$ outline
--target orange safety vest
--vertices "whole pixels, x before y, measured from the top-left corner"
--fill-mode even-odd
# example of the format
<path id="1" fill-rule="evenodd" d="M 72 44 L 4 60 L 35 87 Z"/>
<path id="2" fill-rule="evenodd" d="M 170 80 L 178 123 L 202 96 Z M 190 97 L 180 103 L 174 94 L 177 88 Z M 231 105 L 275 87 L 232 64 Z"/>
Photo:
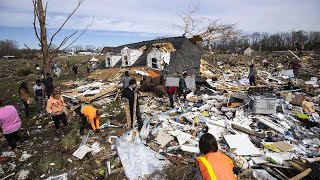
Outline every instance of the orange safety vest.
<path id="1" fill-rule="evenodd" d="M 233 172 L 233 166 L 234 168 L 233 162 L 231 159 L 224 154 L 220 152 L 210 152 L 203 156 L 199 157 L 196 158 L 196 159 L 198 163 L 203 180 L 235 180 L 236 178 Z"/>

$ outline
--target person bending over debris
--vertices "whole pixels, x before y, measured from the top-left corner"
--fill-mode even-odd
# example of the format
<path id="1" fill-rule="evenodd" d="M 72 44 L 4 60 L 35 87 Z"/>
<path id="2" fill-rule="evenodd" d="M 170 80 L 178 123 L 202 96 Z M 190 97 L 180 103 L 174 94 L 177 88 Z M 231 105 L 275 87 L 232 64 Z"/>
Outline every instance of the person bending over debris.
<path id="1" fill-rule="evenodd" d="M 252 65 L 251 63 L 249 73 L 249 78 L 248 76 L 249 80 L 250 86 L 254 85 L 255 87 L 256 83 L 256 77 L 257 73 L 255 68 L 253 63 Z"/>
<path id="2" fill-rule="evenodd" d="M 16 154 L 18 151 L 16 142 L 20 140 L 19 139 L 18 131 L 21 127 L 21 120 L 19 116 L 15 107 L 11 105 L 3 106 L 2 100 L 0 98 L 0 125 L 5 138 L 8 144 Z"/>
<path id="3" fill-rule="evenodd" d="M 137 118 L 138 126 L 138 130 L 140 131 L 143 125 L 143 124 L 140 111 L 138 93 L 140 93 L 136 90 L 137 84 L 136 80 L 132 79 L 129 82 L 129 86 L 123 90 L 122 95 L 122 101 L 125 102 L 129 101 L 130 121 L 129 119 L 130 124 L 127 125 L 131 128 L 133 128 L 135 119 Z"/>
<path id="4" fill-rule="evenodd" d="M 171 108 L 174 108 L 174 95 L 176 94 L 178 87 L 172 86 L 170 87 L 169 87 L 167 92 L 169 97 L 170 105 Z"/>
<path id="5" fill-rule="evenodd" d="M 51 73 L 46 73 L 46 77 L 43 81 L 43 83 L 45 87 L 47 98 L 49 99 L 52 94 L 53 90 L 54 90 L 53 79 L 50 74 Z"/>
<path id="6" fill-rule="evenodd" d="M 29 94 L 29 90 L 28 89 L 27 84 L 26 82 L 22 82 L 19 88 L 19 94 L 22 102 L 23 102 L 25 114 L 26 118 L 29 118 L 30 114 L 29 107 L 31 103 L 31 99 Z"/>
<path id="7" fill-rule="evenodd" d="M 99 131 L 100 125 L 100 117 L 103 113 L 104 112 L 100 109 L 97 109 L 89 105 L 84 105 L 86 106 L 80 106 L 75 110 L 79 115 L 81 117 L 82 121 L 80 129 L 80 135 L 83 135 L 83 132 L 86 127 L 87 121 L 88 119 L 90 123 L 93 130 L 95 131 Z"/>
<path id="8" fill-rule="evenodd" d="M 34 96 L 37 103 L 37 109 L 40 113 L 42 111 L 43 105 L 44 91 L 41 80 L 36 80 L 36 84 L 33 87 Z"/>
<path id="9" fill-rule="evenodd" d="M 58 130 L 60 127 L 60 120 L 61 120 L 64 126 L 68 126 L 66 115 L 64 112 L 65 105 L 64 100 L 62 96 L 58 90 L 54 90 L 52 94 L 48 100 L 46 109 L 49 115 L 51 115 L 55 125 L 55 129 Z"/>
<path id="10" fill-rule="evenodd" d="M 232 160 L 224 154 L 220 152 L 218 152 L 218 145 L 216 140 L 214 136 L 208 133 L 206 133 L 201 136 L 199 143 L 199 146 L 200 152 L 204 155 L 196 158 L 197 162 L 197 170 L 196 168 L 197 175 L 197 179 L 210 180 L 216 179 L 219 180 L 236 180 L 235 176 L 233 172 L 234 165 Z"/>
<path id="11" fill-rule="evenodd" d="M 123 89 L 128 87 L 129 85 L 129 81 L 130 83 L 131 77 L 129 76 L 129 72 L 127 71 L 125 71 L 124 75 L 121 79 L 121 81 L 123 84 Z"/>

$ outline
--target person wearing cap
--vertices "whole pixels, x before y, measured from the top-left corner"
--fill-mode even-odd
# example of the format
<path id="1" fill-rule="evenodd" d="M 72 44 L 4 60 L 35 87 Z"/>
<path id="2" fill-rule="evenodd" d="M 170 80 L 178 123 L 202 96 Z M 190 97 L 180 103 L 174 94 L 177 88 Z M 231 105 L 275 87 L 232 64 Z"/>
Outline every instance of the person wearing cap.
<path id="1" fill-rule="evenodd" d="M 233 171 L 234 165 L 232 160 L 227 156 L 221 152 L 218 151 L 218 144 L 214 136 L 208 133 L 204 133 L 201 137 L 199 141 L 199 146 L 200 152 L 203 156 L 196 157 L 197 166 L 196 171 L 197 175 L 197 179 L 210 180 L 216 179 L 219 180 L 235 180 L 236 178 Z"/>
<path id="2" fill-rule="evenodd" d="M 60 127 L 60 121 L 62 121 L 62 122 L 65 127 L 68 126 L 66 115 L 64 112 L 65 106 L 66 106 L 64 101 L 63 97 L 59 91 L 55 89 L 50 97 L 47 102 L 47 105 L 46 109 L 48 114 L 51 115 L 55 125 L 55 129 L 58 130 Z"/>
<path id="3" fill-rule="evenodd" d="M 84 130 L 86 127 L 86 126 L 88 119 L 90 123 L 93 130 L 95 131 L 99 131 L 100 127 L 100 117 L 103 113 L 103 110 L 94 108 L 93 106 L 87 105 L 83 105 L 85 106 L 80 106 L 75 110 L 79 115 L 81 117 L 82 121 L 80 129 L 80 134 L 82 135 Z"/>

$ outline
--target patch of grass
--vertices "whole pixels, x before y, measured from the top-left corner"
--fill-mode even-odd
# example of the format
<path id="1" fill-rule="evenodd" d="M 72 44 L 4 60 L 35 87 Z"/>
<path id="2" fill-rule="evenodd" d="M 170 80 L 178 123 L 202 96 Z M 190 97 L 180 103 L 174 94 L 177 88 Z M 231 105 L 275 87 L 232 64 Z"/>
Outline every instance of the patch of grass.
<path id="1" fill-rule="evenodd" d="M 106 105 L 104 109 L 104 111 L 110 115 L 112 115 L 114 119 L 124 119 L 126 116 L 124 109 L 121 106 L 121 102 L 122 101 L 118 100 L 107 104 Z"/>
<path id="2" fill-rule="evenodd" d="M 46 156 L 42 156 L 39 162 L 38 163 L 38 170 L 42 173 L 47 173 L 50 168 L 51 167 L 57 169 L 62 169 L 64 168 L 66 163 L 68 162 L 64 156 L 63 158 L 63 154 L 59 153 L 51 153 Z M 55 164 L 54 166 L 50 166 L 50 163 L 54 163 Z"/>
<path id="3" fill-rule="evenodd" d="M 69 124 L 69 130 L 65 137 L 62 139 L 61 146 L 65 149 L 69 149 L 80 143 L 81 141 L 78 135 L 80 127 L 79 124 L 80 120 L 78 119 L 74 119 L 73 118 L 72 123 Z"/>
<path id="4" fill-rule="evenodd" d="M 8 81 L 0 81 L 0 87 L 1 99 L 2 99 L 4 104 L 15 104 L 19 98 L 17 95 L 18 93 L 19 84 L 10 82 Z"/>
<path id="5" fill-rule="evenodd" d="M 27 76 L 33 73 L 34 72 L 30 69 L 20 69 L 20 71 L 19 69 L 17 73 L 18 75 L 19 76 Z"/>

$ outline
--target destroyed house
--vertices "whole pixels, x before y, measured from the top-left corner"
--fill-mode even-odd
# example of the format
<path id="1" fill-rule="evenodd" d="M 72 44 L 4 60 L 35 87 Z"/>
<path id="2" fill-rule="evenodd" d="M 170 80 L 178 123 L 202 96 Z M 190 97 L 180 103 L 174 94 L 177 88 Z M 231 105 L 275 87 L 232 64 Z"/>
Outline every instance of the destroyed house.
<path id="1" fill-rule="evenodd" d="M 202 53 L 201 49 L 196 43 L 200 41 L 194 41 L 194 39 L 188 39 L 183 36 L 175 37 L 152 40 L 129 44 L 124 45 L 116 47 L 104 47 L 101 53 L 105 54 L 105 67 L 128 67 L 132 66 L 139 67 L 147 67 L 161 71 L 165 75 L 170 75 L 178 73 L 181 73 L 185 71 L 189 74 L 198 76 L 200 68 L 200 61 Z"/>

